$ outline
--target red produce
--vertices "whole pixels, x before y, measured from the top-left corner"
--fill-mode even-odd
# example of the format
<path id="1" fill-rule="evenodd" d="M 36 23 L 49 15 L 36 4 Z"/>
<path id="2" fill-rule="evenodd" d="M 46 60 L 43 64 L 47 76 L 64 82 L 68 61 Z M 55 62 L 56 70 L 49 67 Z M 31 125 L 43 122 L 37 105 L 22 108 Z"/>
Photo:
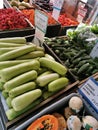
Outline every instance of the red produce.
<path id="1" fill-rule="evenodd" d="M 9 9 L 0 9 L 0 30 L 9 30 L 20 29 L 25 28 L 29 26 L 25 19 L 24 20 L 25 16 L 24 15 L 19 12 L 18 13 L 15 9 L 11 8 L 7 8 Z"/>
<path id="2" fill-rule="evenodd" d="M 73 20 L 70 18 L 64 13 L 65 14 L 60 14 L 58 21 L 60 22 L 62 26 L 77 26 L 79 23 L 77 21 Z"/>

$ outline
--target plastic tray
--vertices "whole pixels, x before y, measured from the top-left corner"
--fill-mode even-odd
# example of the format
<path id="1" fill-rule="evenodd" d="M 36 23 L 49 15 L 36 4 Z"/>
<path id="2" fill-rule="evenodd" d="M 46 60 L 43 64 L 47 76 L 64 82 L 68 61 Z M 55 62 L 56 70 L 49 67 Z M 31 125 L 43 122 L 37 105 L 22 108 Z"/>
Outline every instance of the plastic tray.
<path id="1" fill-rule="evenodd" d="M 16 130 L 23 130 L 27 128 L 28 126 L 29 125 L 35 120 L 40 117 L 46 114 L 52 114 L 50 113 L 55 112 L 62 108 L 67 106 L 69 99 L 73 96 L 79 96 L 79 94 L 75 93 L 73 93 L 69 95 L 62 98 L 58 100 L 57 100 L 51 104 L 49 104 L 44 108 L 40 111 L 35 114 L 35 116 L 32 112 L 32 117 L 27 119 L 26 118 L 26 122 L 25 120 L 22 124 L 18 124 L 20 125 L 16 127 L 14 125 L 13 129 Z M 88 103 L 83 100 L 85 99 L 82 99 L 84 104 L 84 107 L 86 111 L 86 113 L 91 115 L 97 119 L 98 121 L 98 114 L 94 112 L 94 110 L 87 104 Z"/>

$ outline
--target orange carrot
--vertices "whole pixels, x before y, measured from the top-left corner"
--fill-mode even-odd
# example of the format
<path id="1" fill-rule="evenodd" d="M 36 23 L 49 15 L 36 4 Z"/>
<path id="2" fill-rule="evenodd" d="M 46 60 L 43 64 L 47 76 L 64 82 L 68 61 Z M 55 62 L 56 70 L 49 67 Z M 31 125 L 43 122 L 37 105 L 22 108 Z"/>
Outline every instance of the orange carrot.
<path id="1" fill-rule="evenodd" d="M 34 21 L 35 17 L 35 10 L 33 9 L 25 9 L 20 11 L 22 11 L 22 12 L 28 19 L 32 24 L 33 26 L 35 23 L 35 19 Z M 47 14 L 48 18 L 48 25 L 57 24 L 57 22 L 50 14 L 43 12 L 43 13 Z"/>
<path id="2" fill-rule="evenodd" d="M 22 12 L 28 19 L 32 24 L 33 26 L 34 24 L 34 19 L 35 11 L 32 9 L 25 9 L 20 11 L 22 11 Z"/>

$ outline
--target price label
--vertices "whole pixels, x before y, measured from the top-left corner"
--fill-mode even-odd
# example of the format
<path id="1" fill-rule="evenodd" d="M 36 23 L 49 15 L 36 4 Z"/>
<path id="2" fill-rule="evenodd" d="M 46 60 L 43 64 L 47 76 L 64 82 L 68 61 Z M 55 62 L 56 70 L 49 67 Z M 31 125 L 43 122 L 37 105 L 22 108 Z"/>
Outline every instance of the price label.
<path id="1" fill-rule="evenodd" d="M 58 9 L 61 9 L 63 4 L 64 0 L 55 0 L 54 3 L 54 5 L 52 5 Z"/>
<path id="2" fill-rule="evenodd" d="M 3 0 L 0 0 L 0 9 L 1 9 L 5 8 L 3 6 Z"/>
<path id="3" fill-rule="evenodd" d="M 35 10 L 35 26 L 45 33 L 46 33 L 47 26 L 48 22 L 48 16 L 39 10 Z"/>
<path id="4" fill-rule="evenodd" d="M 98 57 L 98 39 L 95 45 L 90 54 L 91 57 L 93 58 Z"/>
<path id="5" fill-rule="evenodd" d="M 78 91 L 79 91 L 79 92 L 84 98 L 94 109 L 98 114 L 98 82 L 92 77 L 90 78 L 80 87 Z"/>
<path id="6" fill-rule="evenodd" d="M 55 0 L 53 5 L 54 7 L 53 8 L 52 17 L 57 20 L 58 20 L 61 9 L 64 2 L 64 0 Z"/>
<path id="7" fill-rule="evenodd" d="M 52 17 L 56 20 L 58 20 L 60 14 L 60 10 L 58 10 L 55 8 L 54 8 L 52 13 Z"/>
<path id="8" fill-rule="evenodd" d="M 35 33 L 34 43 L 39 44 L 38 41 L 43 42 L 46 31 L 48 22 L 48 16 L 39 10 L 35 10 L 35 24 L 36 28 Z"/>

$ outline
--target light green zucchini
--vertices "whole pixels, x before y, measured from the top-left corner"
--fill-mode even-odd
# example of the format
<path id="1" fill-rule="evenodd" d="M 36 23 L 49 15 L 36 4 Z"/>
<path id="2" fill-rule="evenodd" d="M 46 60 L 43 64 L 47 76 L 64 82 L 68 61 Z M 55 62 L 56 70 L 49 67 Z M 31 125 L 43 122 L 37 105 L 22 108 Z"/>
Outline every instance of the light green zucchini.
<path id="1" fill-rule="evenodd" d="M 12 108 L 11 101 L 12 103 L 12 98 L 10 97 L 9 96 L 6 100 L 6 102 L 9 108 Z"/>
<path id="2" fill-rule="evenodd" d="M 35 51 L 31 52 L 22 56 L 19 57 L 15 59 L 19 60 L 30 59 L 32 58 L 33 60 L 33 58 L 42 57 L 45 55 L 43 51 Z"/>
<path id="3" fill-rule="evenodd" d="M 29 91 L 35 89 L 36 87 L 36 83 L 34 82 L 29 82 L 27 83 L 26 83 L 15 88 L 14 88 L 10 91 L 9 92 L 9 97 L 15 97 Z"/>
<path id="4" fill-rule="evenodd" d="M 0 42 L 0 48 L 4 48 L 13 47 L 21 47 L 25 45 L 21 44 L 9 43 Z M 26 44 L 25 46 L 27 46 Z"/>
<path id="5" fill-rule="evenodd" d="M 4 87 L 4 89 L 8 92 L 12 89 L 16 87 L 18 87 L 18 86 L 33 80 L 37 78 L 37 72 L 34 70 L 27 72 L 16 77 L 6 82 L 3 87 Z"/>
<path id="6" fill-rule="evenodd" d="M 16 111 L 20 111 L 27 107 L 28 106 L 34 101 L 39 98 L 42 94 L 42 91 L 40 89 L 36 89 L 31 91 L 30 91 L 23 94 L 14 98 L 11 103 L 14 110 Z"/>
<path id="7" fill-rule="evenodd" d="M 0 61 L 2 61 L 11 60 L 23 55 L 27 53 L 31 52 L 35 50 L 36 46 L 32 45 L 25 45 L 27 46 L 23 46 L 19 48 L 5 53 L 0 56 Z"/>
<path id="8" fill-rule="evenodd" d="M 36 51 L 45 51 L 44 47 L 43 47 L 36 45 Z M 35 45 L 35 43 L 29 42 L 26 43 L 29 45 Z"/>
<path id="9" fill-rule="evenodd" d="M 50 73 L 52 74 L 48 74 L 37 77 L 36 81 L 39 86 L 43 87 L 47 85 L 49 83 L 59 78 L 59 74 L 55 73 Z"/>
<path id="10" fill-rule="evenodd" d="M 44 47 L 36 46 L 36 51 L 43 51 L 44 53 L 44 50 L 45 52 Z"/>
<path id="11" fill-rule="evenodd" d="M 38 60 L 33 60 L 29 62 L 26 62 L 16 65 L 6 68 L 2 69 L 0 72 L 0 76 L 2 81 L 5 82 L 19 75 L 29 71 L 32 70 L 38 70 L 40 68 L 40 64 Z"/>
<path id="12" fill-rule="evenodd" d="M 41 76 L 45 76 L 45 75 L 53 73 L 54 72 L 48 70 L 44 72 L 39 75 L 38 78 Z"/>
<path id="13" fill-rule="evenodd" d="M 69 81 L 66 77 L 62 77 L 60 78 L 55 80 L 48 84 L 48 91 L 53 92 L 57 91 L 67 86 L 65 85 L 68 85 Z"/>
<path id="14" fill-rule="evenodd" d="M 20 47 L 9 47 L 7 48 L 0 48 L 0 55 L 4 53 L 8 52 L 12 50 L 14 50 Z"/>
<path id="15" fill-rule="evenodd" d="M 26 44 L 26 40 L 25 37 L 14 37 L 10 38 L 0 38 L 0 42 L 12 43 L 25 44 Z"/>
<path id="16" fill-rule="evenodd" d="M 55 62 L 55 60 L 51 55 L 47 54 L 45 54 L 45 57 L 51 60 L 54 60 Z"/>
<path id="17" fill-rule="evenodd" d="M 42 98 L 38 99 L 34 101 L 28 106 L 24 108 L 24 109 L 20 111 L 16 111 L 12 108 L 7 110 L 6 113 L 6 117 L 7 115 L 8 120 L 12 120 L 24 113 L 29 110 L 34 108 L 35 106 L 39 105 L 42 100 L 40 99 Z"/>
<path id="18" fill-rule="evenodd" d="M 6 68 L 19 64 L 26 62 L 32 61 L 32 59 L 28 59 L 26 60 L 18 60 L 6 61 L 1 61 L 0 64 L 0 70 Z"/>
<path id="19" fill-rule="evenodd" d="M 39 59 L 40 63 L 40 64 L 42 67 L 46 67 L 56 72 L 61 75 L 65 75 L 67 72 L 67 68 L 58 62 L 57 62 L 53 60 L 49 60 L 48 58 L 44 57 L 43 57 Z"/>

